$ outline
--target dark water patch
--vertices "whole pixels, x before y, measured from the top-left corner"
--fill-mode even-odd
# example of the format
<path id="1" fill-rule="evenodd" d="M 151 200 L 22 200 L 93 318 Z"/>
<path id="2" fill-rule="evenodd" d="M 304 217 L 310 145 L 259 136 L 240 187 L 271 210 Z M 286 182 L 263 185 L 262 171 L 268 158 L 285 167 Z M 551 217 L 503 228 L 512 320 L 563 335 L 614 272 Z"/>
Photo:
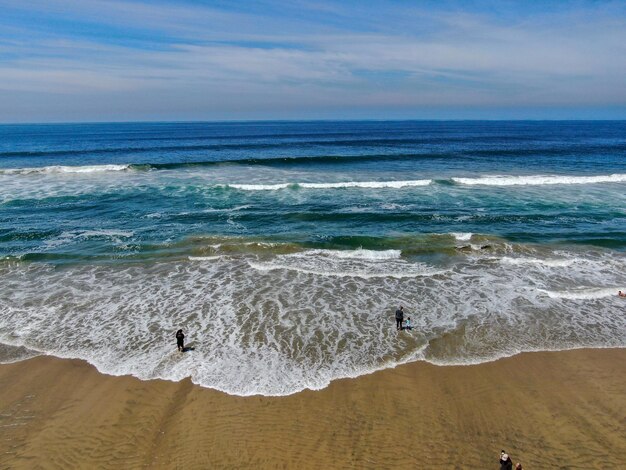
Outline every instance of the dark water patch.
<path id="1" fill-rule="evenodd" d="M 310 132 L 282 132 L 248 133 L 244 132 L 232 134 L 220 133 L 216 134 L 206 133 L 191 133 L 185 136 L 169 135 L 148 135 L 134 134 L 132 141 L 179 141 L 183 140 L 204 141 L 281 139 L 285 141 L 289 139 L 300 139 L 324 142 L 331 138 L 353 138 L 348 140 L 353 140 L 358 142 L 371 140 L 376 131 L 371 129 L 365 130 L 354 129 L 347 131 L 334 131 L 310 129 Z M 482 142 L 539 142 L 552 139 L 548 136 L 543 138 L 534 135 L 524 136 L 509 132 L 510 133 L 497 133 L 489 135 L 484 134 L 476 135 L 446 135 L 439 133 L 429 137 L 411 138 L 425 144 L 439 144 L 451 142 Z M 109 142 L 122 141 L 128 141 L 128 136 L 106 136 L 102 140 Z M 393 140 L 393 138 L 385 137 L 384 132 L 379 132 L 379 140 Z M 98 134 L 90 134 L 90 139 L 97 140 Z M 403 133 L 412 133 L 409 129 Z M 364 136 L 364 139 L 359 139 L 358 136 Z"/>
<path id="2" fill-rule="evenodd" d="M 523 158 L 531 156 L 533 157 L 546 156 L 565 156 L 570 155 L 574 156 L 583 152 L 587 157 L 591 154 L 596 155 L 603 155 L 610 152 L 617 152 L 619 155 L 626 154 L 626 144 L 621 142 L 616 142 L 609 144 L 594 145 L 584 144 L 566 145 L 562 144 L 558 146 L 553 145 L 549 146 L 540 146 L 525 148 L 521 148 L 517 147 L 513 148 L 504 147 L 500 148 L 482 149 L 466 149 L 465 154 L 483 157 L 518 157 Z"/>
<path id="3" fill-rule="evenodd" d="M 318 164 L 351 164 L 359 162 L 366 162 L 408 160 L 428 160 L 439 159 L 468 158 L 451 153 L 440 152 L 438 153 L 405 153 L 342 155 L 290 156 L 252 158 L 243 158 L 185 162 L 157 163 L 133 164 L 128 167 L 140 171 L 153 170 L 176 169 L 224 165 L 239 165 L 254 166 L 258 165 L 269 166 L 288 166 Z"/>
<path id="4" fill-rule="evenodd" d="M 69 156 L 127 154 L 170 152 L 216 151 L 233 150 L 262 150 L 286 148 L 353 147 L 364 148 L 386 148 L 395 147 L 418 146 L 426 144 L 425 139 L 407 138 L 377 138 L 373 139 L 325 140 L 300 140 L 284 142 L 276 139 L 272 142 L 246 142 L 178 145 L 109 147 L 69 149 L 59 149 L 8 151 L 0 152 L 0 158 L 31 158 Z M 626 153 L 626 144 L 621 142 L 609 142 L 601 144 L 588 144 L 536 145 L 525 147 L 498 146 L 486 149 L 449 146 L 458 153 L 470 156 L 496 156 L 519 157 L 543 155 L 565 155 L 573 153 L 590 153 L 594 154 L 611 152 Z"/>
<path id="5" fill-rule="evenodd" d="M 391 212 L 387 211 L 383 212 L 339 212 L 335 213 L 322 211 L 316 212 L 286 212 L 276 215 L 275 217 L 285 220 L 308 222 L 334 222 L 357 223 L 373 223 L 371 224 L 394 222 L 398 223 L 403 222 L 433 222 L 442 219 L 443 216 L 436 214 L 423 214 L 403 212 Z M 258 218 L 258 215 L 249 216 L 243 214 L 236 219 L 241 222 Z"/>
<path id="6" fill-rule="evenodd" d="M 30 241 L 35 241 L 44 240 L 56 236 L 60 234 L 60 230 L 44 230 L 24 231 L 20 231 L 16 228 L 0 232 L 0 242 Z"/>
<path id="7" fill-rule="evenodd" d="M 28 198 L 30 197 L 24 197 L 13 199 L 0 203 L 4 208 L 20 208 L 25 207 L 29 209 L 29 211 L 41 207 L 58 208 L 58 207 L 83 201 L 86 196 L 81 194 L 81 195 L 49 196 L 43 196 Z M 95 197 L 94 193 L 90 193 L 88 197 Z"/>
<path id="8" fill-rule="evenodd" d="M 136 147 L 123 147 L 109 148 L 105 147 L 88 149 L 38 150 L 28 151 L 10 151 L 0 152 L 0 157 L 24 157 L 28 158 L 39 157 L 76 156 L 98 154 L 130 154 L 164 152 L 210 151 L 233 150 L 255 150 L 274 149 L 286 147 L 311 148 L 318 147 L 385 147 L 403 145 L 419 145 L 421 141 L 414 139 L 365 139 L 361 140 L 315 140 L 287 142 L 276 141 L 272 142 L 260 142 L 250 143 L 246 142 L 228 143 L 202 144 L 156 146 Z"/>
<path id="9" fill-rule="evenodd" d="M 19 256 L 19 260 L 27 262 L 49 262 L 53 263 L 58 262 L 96 261 L 105 257 L 96 255 L 87 255 L 77 256 L 76 254 L 47 252 L 44 253 L 38 252 L 26 253 Z M 111 258 L 108 255 L 106 258 Z"/>
<path id="10" fill-rule="evenodd" d="M 580 245 L 588 245 L 618 250 L 622 251 L 626 250 L 626 233 L 623 232 L 619 233 L 610 233 L 598 234 L 596 237 L 590 234 L 586 234 L 583 236 L 575 236 L 567 239 L 568 242 Z"/>

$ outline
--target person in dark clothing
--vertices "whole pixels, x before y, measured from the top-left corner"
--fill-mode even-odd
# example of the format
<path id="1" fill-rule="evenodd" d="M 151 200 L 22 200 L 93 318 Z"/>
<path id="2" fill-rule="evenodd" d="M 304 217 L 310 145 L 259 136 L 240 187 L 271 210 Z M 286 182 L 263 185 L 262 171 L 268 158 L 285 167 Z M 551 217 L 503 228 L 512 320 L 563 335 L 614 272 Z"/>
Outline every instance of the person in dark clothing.
<path id="1" fill-rule="evenodd" d="M 398 310 L 397 309 L 395 313 L 396 325 L 397 330 L 402 330 L 402 326 L 404 317 L 403 306 L 400 306 Z"/>
<path id="2" fill-rule="evenodd" d="M 184 352 L 184 338 L 185 336 L 182 329 L 180 329 L 176 332 L 177 346 L 178 351 Z"/>
<path id="3" fill-rule="evenodd" d="M 501 451 L 500 460 L 500 469 L 503 470 L 513 470 L 513 466 L 512 461 L 507 453 L 503 450 Z"/>

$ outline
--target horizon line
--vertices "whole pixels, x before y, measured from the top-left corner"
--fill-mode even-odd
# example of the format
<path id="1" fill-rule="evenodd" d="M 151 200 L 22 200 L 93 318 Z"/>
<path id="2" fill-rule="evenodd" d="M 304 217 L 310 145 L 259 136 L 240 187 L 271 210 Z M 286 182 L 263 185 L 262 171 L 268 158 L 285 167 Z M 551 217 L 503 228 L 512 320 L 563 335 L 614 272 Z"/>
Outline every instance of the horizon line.
<path id="1" fill-rule="evenodd" d="M 491 119 L 485 118 L 421 118 L 399 119 L 369 118 L 354 119 L 342 118 L 322 118 L 318 119 L 230 119 L 208 120 L 131 120 L 109 121 L 47 121 L 0 122 L 0 126 L 41 125 L 111 124 L 193 124 L 204 123 L 209 124 L 264 123 L 287 123 L 294 122 L 305 123 L 328 122 L 626 122 L 626 118 L 616 119 L 570 118 L 506 118 L 508 119 L 496 118 Z"/>

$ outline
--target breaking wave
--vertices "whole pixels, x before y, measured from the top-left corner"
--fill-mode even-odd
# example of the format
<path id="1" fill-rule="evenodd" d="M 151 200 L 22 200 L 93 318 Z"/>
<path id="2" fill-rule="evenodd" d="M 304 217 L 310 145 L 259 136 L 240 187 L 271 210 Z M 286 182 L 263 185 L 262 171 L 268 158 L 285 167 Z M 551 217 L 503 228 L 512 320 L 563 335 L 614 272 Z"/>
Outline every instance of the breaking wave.
<path id="1" fill-rule="evenodd" d="M 459 184 L 468 185 L 505 186 L 535 185 L 578 184 L 615 183 L 626 182 L 626 174 L 613 174 L 609 175 L 585 176 L 549 175 L 511 176 L 498 175 L 486 176 L 475 178 L 467 178 L 453 177 L 452 181 Z"/>
<path id="2" fill-rule="evenodd" d="M 610 297 L 617 297 L 620 287 L 600 288 L 594 288 L 580 287 L 580 288 L 558 291 L 541 289 L 539 291 L 552 298 L 561 299 L 579 300 L 600 299 Z M 626 287 L 622 287 L 621 290 L 626 291 Z"/>
<path id="3" fill-rule="evenodd" d="M 421 186 L 426 186 L 431 184 L 432 180 L 426 180 L 396 181 L 363 181 L 361 182 L 353 181 L 330 183 L 290 183 L 268 184 L 227 184 L 228 187 L 240 190 L 249 191 L 255 191 L 278 190 L 290 188 L 315 189 L 329 189 L 352 188 L 370 188 L 374 189 L 385 188 L 397 188 Z"/>
<path id="4" fill-rule="evenodd" d="M 22 168 L 0 169 L 0 175 L 22 175 L 45 174 L 85 174 L 107 172 L 112 172 L 129 170 L 132 166 L 128 164 L 120 165 L 108 164 L 110 165 L 98 165 L 76 166 L 50 166 L 42 167 Z"/>

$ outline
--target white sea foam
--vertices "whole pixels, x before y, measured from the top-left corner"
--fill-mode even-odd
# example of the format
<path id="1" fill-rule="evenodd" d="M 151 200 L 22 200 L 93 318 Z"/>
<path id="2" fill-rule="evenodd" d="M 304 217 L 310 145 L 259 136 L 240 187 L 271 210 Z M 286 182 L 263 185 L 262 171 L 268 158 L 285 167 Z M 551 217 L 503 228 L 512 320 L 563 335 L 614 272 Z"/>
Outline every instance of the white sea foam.
<path id="1" fill-rule="evenodd" d="M 183 262 L 175 260 L 143 264 L 74 265 L 59 269 L 39 263 L 0 263 L 0 342 L 52 355 L 88 360 L 104 373 L 150 379 L 180 380 L 189 376 L 194 383 L 236 395 L 286 395 L 306 389 L 321 389 L 336 379 L 356 376 L 418 359 L 440 364 L 466 364 L 483 362 L 525 351 L 567 349 L 582 347 L 626 347 L 626 316 L 615 313 L 617 301 L 572 302 L 570 298 L 602 298 L 616 295 L 618 288 L 572 288 L 567 286 L 626 286 L 623 256 L 596 250 L 582 253 L 579 249 L 570 253 L 546 253 L 547 258 L 583 259 L 558 273 L 533 263 L 521 266 L 484 262 L 483 258 L 454 257 L 454 265 L 430 275 L 439 268 L 387 253 L 388 258 L 359 252 L 359 257 L 338 257 L 335 250 L 313 250 L 268 258 L 245 254 L 223 257 L 221 262 Z M 400 301 L 415 324 L 413 331 L 396 333 L 392 314 Z M 177 354 L 172 341 L 176 329 L 183 328 L 193 352 Z"/>
<path id="2" fill-rule="evenodd" d="M 259 271 L 289 271 L 322 277 L 341 278 L 380 279 L 384 278 L 395 279 L 405 279 L 414 278 L 422 276 L 432 276 L 444 273 L 444 270 L 421 270 L 411 269 L 404 271 L 379 271 L 359 268 L 357 267 L 346 267 L 343 271 L 337 268 L 326 269 L 322 267 L 309 267 L 292 264 L 276 262 L 259 262 L 249 261 L 249 266 Z"/>
<path id="3" fill-rule="evenodd" d="M 468 185 L 505 186 L 528 185 L 584 184 L 607 183 L 615 183 L 626 182 L 626 174 L 612 174 L 610 175 L 584 176 L 548 175 L 511 176 L 499 175 L 490 175 L 474 178 L 467 178 L 453 177 L 452 180 L 457 183 Z"/>
<path id="4" fill-rule="evenodd" d="M 190 256 L 187 258 L 191 261 L 211 261 L 220 259 L 224 256 L 219 255 L 216 255 L 212 256 Z"/>
<path id="5" fill-rule="evenodd" d="M 250 205 L 239 205 L 241 206 L 237 206 L 229 208 L 210 208 L 202 210 L 199 212 L 206 213 L 216 213 L 231 212 L 243 210 L 247 209 L 251 207 Z"/>
<path id="6" fill-rule="evenodd" d="M 451 233 L 451 234 L 456 240 L 461 241 L 468 241 L 472 238 L 473 234 L 474 233 Z"/>
<path id="7" fill-rule="evenodd" d="M 229 187 L 245 191 L 264 191 L 285 189 L 294 185 L 290 183 L 272 184 L 234 184 L 232 183 L 227 185 Z"/>
<path id="8" fill-rule="evenodd" d="M 610 297 L 617 297 L 619 290 L 626 291 L 626 288 L 613 287 L 607 288 L 596 288 L 580 287 L 566 290 L 556 291 L 541 289 L 539 291 L 552 298 L 560 299 L 583 300 L 600 299 Z"/>
<path id="9" fill-rule="evenodd" d="M 111 230 L 85 230 L 87 231 L 77 232 L 77 236 L 85 238 L 96 237 L 121 237 L 125 238 L 132 237 L 135 233 L 131 231 Z"/>
<path id="10" fill-rule="evenodd" d="M 43 242 L 46 247 L 51 248 L 67 244 L 79 239 L 100 238 L 107 238 L 118 242 L 124 239 L 134 236 L 134 232 L 130 231 L 112 230 L 101 230 L 64 231 L 56 237 Z"/>
<path id="11" fill-rule="evenodd" d="M 553 267 L 566 267 L 571 265 L 577 260 L 573 259 L 549 259 L 535 258 L 521 257 L 517 258 L 509 257 L 504 257 L 499 260 L 504 264 L 517 265 L 529 265 L 527 264 L 543 265 Z"/>
<path id="12" fill-rule="evenodd" d="M 360 182 L 350 182 L 328 183 L 299 183 L 299 187 L 315 189 L 352 188 L 356 187 L 361 188 L 397 188 L 417 186 L 426 186 L 431 184 L 432 180 L 428 179 L 426 180 L 393 181 L 382 181 Z"/>
<path id="13" fill-rule="evenodd" d="M 274 248 L 282 245 L 281 243 L 273 242 L 245 242 L 244 245 L 247 246 L 255 246 L 265 248 Z"/>
<path id="14" fill-rule="evenodd" d="M 370 250 L 359 248 L 354 250 L 324 250 L 326 249 L 309 250 L 303 254 L 307 256 L 313 256 L 317 255 L 333 257 L 343 259 L 354 259 L 377 260 L 399 259 L 401 255 L 401 250 Z M 303 256 L 300 254 L 296 256 Z"/>
<path id="15" fill-rule="evenodd" d="M 319 249 L 296 253 L 280 255 L 269 261 L 248 260 L 249 266 L 258 271 L 287 271 L 324 277 L 343 278 L 379 279 L 384 278 L 399 279 L 414 278 L 420 276 L 432 276 L 440 274 L 444 271 L 422 263 L 408 263 L 402 260 L 400 250 L 365 250 L 360 248 L 353 250 L 329 250 Z"/>
<path id="16" fill-rule="evenodd" d="M 385 188 L 401 188 L 406 187 L 427 186 L 433 182 L 429 179 L 426 180 L 390 181 L 364 181 L 360 182 L 354 181 L 330 183 L 309 183 L 305 182 L 295 183 L 263 184 L 228 184 L 229 187 L 241 190 L 252 191 L 277 190 L 289 188 L 318 189 L 364 188 L 380 189 Z"/>
<path id="17" fill-rule="evenodd" d="M 391 203 L 384 203 L 380 205 L 380 208 L 386 210 L 405 210 L 411 207 L 405 204 Z"/>
<path id="18" fill-rule="evenodd" d="M 124 171 L 130 168 L 129 164 L 119 165 L 110 164 L 108 165 L 69 166 L 53 166 L 24 168 L 0 169 L 0 175 L 18 175 L 41 174 L 57 174 L 90 173 L 107 172 Z"/>

